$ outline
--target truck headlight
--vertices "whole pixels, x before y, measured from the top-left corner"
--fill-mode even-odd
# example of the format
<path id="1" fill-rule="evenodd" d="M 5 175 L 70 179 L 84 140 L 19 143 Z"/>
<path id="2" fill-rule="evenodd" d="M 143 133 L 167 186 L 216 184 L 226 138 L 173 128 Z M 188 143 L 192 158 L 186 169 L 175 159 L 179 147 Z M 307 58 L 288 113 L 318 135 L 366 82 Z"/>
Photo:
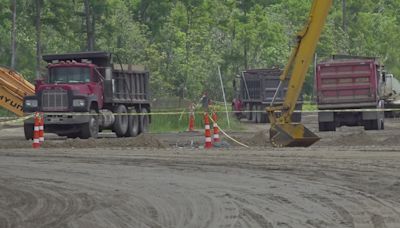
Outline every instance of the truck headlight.
<path id="1" fill-rule="evenodd" d="M 83 99 L 73 99 L 73 106 L 76 107 L 84 107 L 85 105 L 85 100 Z"/>
<path id="2" fill-rule="evenodd" d="M 28 107 L 36 108 L 38 105 L 38 101 L 35 99 L 31 99 L 29 100 L 25 100 L 25 105 Z"/>

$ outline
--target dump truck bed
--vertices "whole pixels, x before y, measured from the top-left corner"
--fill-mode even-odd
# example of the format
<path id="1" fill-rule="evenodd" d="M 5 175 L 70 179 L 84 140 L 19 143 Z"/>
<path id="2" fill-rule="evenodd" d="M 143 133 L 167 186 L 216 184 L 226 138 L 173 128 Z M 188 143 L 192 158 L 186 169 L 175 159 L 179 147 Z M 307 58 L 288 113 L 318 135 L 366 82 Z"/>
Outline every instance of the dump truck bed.
<path id="1" fill-rule="evenodd" d="M 317 95 L 317 103 L 319 109 L 338 108 L 359 108 L 371 106 L 376 106 L 379 96 L 378 92 L 379 78 L 379 65 L 374 59 L 361 59 L 359 60 L 333 60 L 321 63 L 317 65 L 316 77 Z"/>
<path id="2" fill-rule="evenodd" d="M 241 80 L 240 86 L 241 96 L 245 102 L 255 102 L 270 103 L 278 87 L 280 80 L 280 76 L 283 70 L 276 68 L 269 69 L 253 69 L 244 71 Z M 286 81 L 277 95 L 275 102 L 278 103 L 282 103 L 287 89 L 287 83 Z"/>

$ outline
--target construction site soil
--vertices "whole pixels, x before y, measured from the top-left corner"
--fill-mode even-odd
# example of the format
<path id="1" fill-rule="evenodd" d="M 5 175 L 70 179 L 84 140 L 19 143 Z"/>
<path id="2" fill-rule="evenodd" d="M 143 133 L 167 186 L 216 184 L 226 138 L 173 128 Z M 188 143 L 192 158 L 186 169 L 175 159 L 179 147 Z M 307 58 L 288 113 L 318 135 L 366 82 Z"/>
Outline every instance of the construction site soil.
<path id="1" fill-rule="evenodd" d="M 154 134 L 146 134 L 133 138 L 117 138 L 110 132 L 101 133 L 101 138 L 88 140 L 68 139 L 48 134 L 41 149 L 31 149 L 32 141 L 25 141 L 22 127 L 2 127 L 0 133 L 0 227 L 108 227 L 213 227 L 322 228 L 329 227 L 400 228 L 400 119 L 386 119 L 384 131 L 365 131 L 360 127 L 341 127 L 335 132 L 317 132 L 316 115 L 308 115 L 303 118 L 303 123 L 322 139 L 309 148 L 274 148 L 270 146 L 268 133 L 269 125 L 244 123 L 246 130 L 238 132 L 227 131 L 230 136 L 249 147 L 244 147 L 222 135 L 223 142 L 208 150 L 202 149 L 204 142 L 203 131 Z"/>

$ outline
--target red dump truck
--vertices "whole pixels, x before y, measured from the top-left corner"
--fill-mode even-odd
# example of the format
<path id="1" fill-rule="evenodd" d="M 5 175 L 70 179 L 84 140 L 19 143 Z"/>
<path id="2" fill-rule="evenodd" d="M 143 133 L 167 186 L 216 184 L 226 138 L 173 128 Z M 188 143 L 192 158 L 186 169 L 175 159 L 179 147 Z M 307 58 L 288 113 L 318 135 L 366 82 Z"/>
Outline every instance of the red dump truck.
<path id="1" fill-rule="evenodd" d="M 150 110 L 149 91 L 149 72 L 140 66 L 121 64 L 116 56 L 107 52 L 83 52 L 77 53 L 44 55 L 43 60 L 47 62 L 48 73 L 44 80 L 37 80 L 34 96 L 25 96 L 23 108 L 24 112 L 29 114 L 37 111 L 44 112 L 44 120 L 45 132 L 54 133 L 72 138 L 80 137 L 85 139 L 91 137 L 96 138 L 99 131 L 110 129 L 119 137 L 132 137 L 147 131 L 151 120 L 148 114 Z M 33 117 L 24 122 L 25 139 L 33 139 Z"/>
<path id="2" fill-rule="evenodd" d="M 344 126 L 364 126 L 364 130 L 379 130 L 384 129 L 384 112 L 378 109 L 383 108 L 384 102 L 381 97 L 380 88 L 384 74 L 381 73 L 381 66 L 377 60 L 373 58 L 349 57 L 339 56 L 327 61 L 322 62 L 317 65 L 315 79 L 317 95 L 317 99 L 319 131 L 335 131 L 337 127 Z"/>
<path id="3" fill-rule="evenodd" d="M 266 111 L 266 107 L 269 106 L 279 85 L 280 79 L 280 75 L 282 74 L 282 70 L 278 68 L 264 68 L 262 69 L 250 69 L 242 72 L 242 74 L 238 76 L 239 85 L 237 89 L 236 86 L 237 82 L 234 83 L 235 94 L 235 98 L 232 104 L 232 108 L 238 117 L 244 117 L 253 122 L 264 123 L 269 121 Z M 273 106 L 282 105 L 287 88 L 287 80 L 278 93 Z M 292 116 L 292 122 L 301 122 L 301 112 L 295 112 Z M 302 95 L 294 108 L 298 111 L 302 109 Z M 237 101 L 240 101 L 240 107 L 237 102 Z"/>

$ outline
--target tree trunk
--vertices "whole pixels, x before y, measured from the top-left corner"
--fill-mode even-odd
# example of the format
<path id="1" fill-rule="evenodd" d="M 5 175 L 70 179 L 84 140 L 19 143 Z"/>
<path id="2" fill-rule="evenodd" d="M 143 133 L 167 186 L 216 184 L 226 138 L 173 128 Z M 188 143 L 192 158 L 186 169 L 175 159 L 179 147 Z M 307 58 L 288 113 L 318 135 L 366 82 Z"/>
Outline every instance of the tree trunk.
<path id="1" fill-rule="evenodd" d="M 347 25 L 346 18 L 347 20 L 346 15 L 346 0 L 342 0 L 342 24 L 343 30 L 346 34 L 347 32 Z"/>
<path id="2" fill-rule="evenodd" d="M 36 0 L 36 41 L 36 79 L 39 79 L 41 74 L 40 70 L 41 56 L 41 19 L 40 21 L 41 13 L 41 0 Z"/>
<path id="3" fill-rule="evenodd" d="M 16 63 L 16 26 L 16 0 L 12 0 L 12 23 L 11 40 L 11 68 L 14 69 L 15 69 Z"/>
<path id="4" fill-rule="evenodd" d="M 87 49 L 88 51 L 92 51 L 93 49 L 93 42 L 92 44 L 93 39 L 93 35 L 92 31 L 93 31 L 91 20 L 91 13 L 89 0 L 85 0 L 84 3 L 84 8 L 86 21 L 86 32 L 87 36 L 86 39 L 87 45 Z"/>
<path id="5" fill-rule="evenodd" d="M 95 23 L 96 25 L 95 21 L 96 22 L 95 18 L 95 14 L 92 10 L 91 14 L 92 18 L 91 25 L 91 34 L 90 38 L 91 46 L 91 51 L 95 50 Z"/>

